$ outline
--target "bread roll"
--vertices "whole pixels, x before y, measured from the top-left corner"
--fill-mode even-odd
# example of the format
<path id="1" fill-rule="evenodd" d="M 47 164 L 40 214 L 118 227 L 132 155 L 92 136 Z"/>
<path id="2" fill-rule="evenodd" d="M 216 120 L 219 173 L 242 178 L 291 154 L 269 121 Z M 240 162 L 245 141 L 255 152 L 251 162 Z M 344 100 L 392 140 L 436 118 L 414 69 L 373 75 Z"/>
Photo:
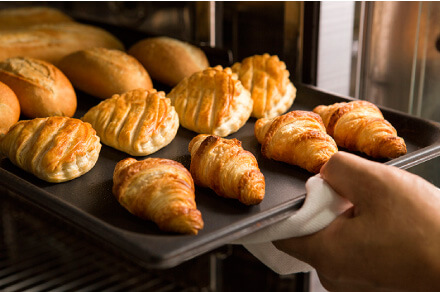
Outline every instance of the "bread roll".
<path id="1" fill-rule="evenodd" d="M 24 56 L 38 59 L 50 62 L 55 64 L 62 58 L 67 55 L 76 51 L 94 47 L 101 47 L 124 50 L 124 46 L 117 38 L 108 32 L 98 27 L 71 22 L 72 23 L 46 24 L 36 25 L 20 29 L 0 31 L 0 61 L 4 60 L 11 57 Z"/>
<path id="2" fill-rule="evenodd" d="M 18 121 L 20 116 L 20 106 L 17 97 L 13 91 L 4 83 L 0 82 L 0 135 L 4 134 L 8 131 L 10 127 Z"/>
<path id="3" fill-rule="evenodd" d="M 93 96 L 104 99 L 110 98 L 113 94 L 121 94 L 138 88 L 147 89 L 152 89 L 153 87 L 151 79 L 144 67 L 133 57 L 119 50 L 100 48 L 92 48 L 75 52 L 63 58 L 60 62 L 58 66 L 66 75 L 75 87 Z"/>
<path id="4" fill-rule="evenodd" d="M 170 86 L 174 86 L 186 77 L 190 76 L 194 73 L 201 71 L 209 67 L 209 63 L 205 54 L 202 50 L 188 43 L 183 42 L 179 40 L 167 37 L 156 37 L 142 40 L 133 45 L 128 52 L 140 61 L 149 73 L 152 78 L 160 82 Z"/>
<path id="5" fill-rule="evenodd" d="M 30 118 L 54 116 L 63 116 L 72 117 L 76 110 L 77 104 L 77 100 L 75 92 L 70 82 L 64 74 L 57 68 L 53 65 L 47 62 L 35 59 L 22 57 L 10 58 L 0 63 L 0 81 L 9 86 L 17 96 L 20 103 L 21 110 L 24 115 Z"/>
<path id="6" fill-rule="evenodd" d="M 9 8 L 0 10 L 0 30 L 4 30 L 20 28 L 26 27 L 38 24 L 47 23 L 54 23 L 73 22 L 72 18 L 59 10 L 54 8 L 41 6 L 35 7 L 29 7 Z"/>

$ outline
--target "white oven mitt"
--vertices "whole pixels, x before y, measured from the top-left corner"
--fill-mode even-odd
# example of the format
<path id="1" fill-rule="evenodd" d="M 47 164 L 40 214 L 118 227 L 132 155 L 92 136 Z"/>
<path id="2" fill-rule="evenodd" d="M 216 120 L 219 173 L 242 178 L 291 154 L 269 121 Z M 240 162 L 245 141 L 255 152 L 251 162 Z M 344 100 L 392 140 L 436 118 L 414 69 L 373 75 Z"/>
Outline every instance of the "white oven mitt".
<path id="1" fill-rule="evenodd" d="M 312 271 L 313 267 L 277 249 L 272 243 L 272 241 L 294 237 L 298 237 L 308 235 L 316 232 L 322 229 L 328 225 L 340 214 L 352 206 L 350 202 L 338 195 L 318 174 L 308 179 L 306 183 L 306 196 L 303 206 L 294 214 L 290 217 L 237 240 L 233 244 L 241 244 L 263 263 L 274 271 L 279 274 L 287 274 Z"/>

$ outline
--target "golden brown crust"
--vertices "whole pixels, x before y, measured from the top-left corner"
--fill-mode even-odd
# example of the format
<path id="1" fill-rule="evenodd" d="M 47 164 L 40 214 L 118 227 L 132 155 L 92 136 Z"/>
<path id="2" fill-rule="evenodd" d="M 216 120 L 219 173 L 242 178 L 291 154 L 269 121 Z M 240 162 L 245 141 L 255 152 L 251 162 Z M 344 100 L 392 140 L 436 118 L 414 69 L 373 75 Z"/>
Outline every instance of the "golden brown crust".
<path id="1" fill-rule="evenodd" d="M 8 58 L 0 63 L 0 81 L 9 86 L 14 92 L 19 100 L 22 113 L 28 117 L 33 118 L 37 117 L 60 116 L 72 117 L 76 111 L 77 103 L 76 94 L 70 82 L 67 78 L 60 70 L 50 63 L 40 60 L 24 57 Z"/>
<path id="2" fill-rule="evenodd" d="M 6 133 L 12 125 L 16 123 L 19 119 L 20 115 L 20 107 L 18 99 L 14 92 L 4 83 L 0 82 L 0 135 Z"/>
<path id="3" fill-rule="evenodd" d="M 145 89 L 152 89 L 153 87 L 151 79 L 148 73 L 142 65 L 133 57 L 120 50 L 101 48 L 89 48 L 91 49 L 82 50 L 75 52 L 65 57 L 59 62 L 58 66 L 66 75 L 75 87 L 93 96 L 103 99 L 109 98 L 114 94 L 121 94 L 131 90 L 140 88 Z"/>
<path id="4" fill-rule="evenodd" d="M 144 160 L 138 161 L 132 158 L 128 158 L 118 162 L 115 168 L 113 178 L 113 193 L 117 200 L 131 213 L 141 218 L 155 222 L 161 230 L 174 232 L 192 234 L 197 234 L 202 229 L 204 225 L 200 211 L 196 208 L 194 183 L 190 173 L 184 166 L 177 162 L 172 160 L 159 158 L 148 158 Z"/>
<path id="5" fill-rule="evenodd" d="M 243 149 L 240 142 L 236 139 L 225 139 L 217 136 L 201 134 L 192 139 L 189 145 L 189 150 L 191 154 L 191 161 L 190 170 L 196 184 L 204 187 L 208 187 L 215 191 L 219 196 L 236 199 L 244 204 L 249 205 L 259 204 L 263 200 L 265 193 L 265 179 L 258 166 L 257 160 L 252 153 Z"/>
<path id="6" fill-rule="evenodd" d="M 59 10 L 54 8 L 43 6 L 39 6 L 35 7 L 30 7 L 8 8 L 0 10 L 0 30 L 7 30 L 21 28 L 39 24 L 44 23 L 54 23 L 73 22 L 73 19 L 71 17 Z"/>
<path id="7" fill-rule="evenodd" d="M 106 48 L 124 50 L 123 44 L 114 36 L 108 32 L 100 28 L 91 25 L 87 25 L 73 22 L 67 23 L 43 24 L 30 26 L 20 29 L 9 30 L 0 32 L 0 61 L 13 57 L 23 56 L 46 61 L 56 65 L 63 57 L 76 51 L 94 47 L 102 47 Z"/>
<path id="8" fill-rule="evenodd" d="M 177 114 L 169 99 L 165 97 L 164 92 L 158 92 L 154 89 L 150 90 L 141 89 L 137 89 L 125 93 L 121 95 L 116 94 L 112 98 L 104 100 L 96 106 L 90 109 L 82 118 L 82 120 L 90 123 L 95 128 L 103 143 L 114 148 L 135 156 L 143 156 L 153 153 L 169 144 L 174 138 L 177 132 L 179 125 L 179 119 Z"/>
<path id="9" fill-rule="evenodd" d="M 335 141 L 326 133 L 324 125 L 319 115 L 306 111 L 293 111 L 272 119 L 267 119 L 263 118 L 258 120 L 255 125 L 255 135 L 257 139 L 262 146 L 261 151 L 265 157 L 299 166 L 313 173 L 318 173 L 323 164 L 329 160 L 332 155 L 338 151 Z"/>
<path id="10" fill-rule="evenodd" d="M 205 69 L 209 67 L 209 62 L 204 52 L 200 49 L 188 43 L 175 39 L 167 37 L 155 37 L 141 40 L 132 46 L 127 52 L 132 55 L 142 63 L 153 79 L 170 86 L 174 86 L 186 77 L 188 77 L 197 72 Z"/>
<path id="11" fill-rule="evenodd" d="M 267 53 L 262 55 L 256 55 L 246 58 L 241 62 L 235 63 L 231 68 L 233 72 L 237 74 L 244 87 L 251 92 L 251 95 L 254 102 L 252 116 L 258 118 L 272 118 L 284 113 L 290 108 L 294 101 L 296 96 L 296 90 L 289 78 L 290 73 L 286 68 L 285 63 L 279 60 L 278 56 L 271 56 Z"/>
<path id="12" fill-rule="evenodd" d="M 9 132 L 0 140 L 0 152 L 9 158 L 12 163 L 42 179 L 51 182 L 61 182 L 71 180 L 89 171 L 95 164 L 98 158 L 101 147 L 100 140 L 92 126 L 77 119 L 65 117 L 49 117 L 20 121 L 10 128 Z"/>
<path id="13" fill-rule="evenodd" d="M 374 158 L 395 158 L 407 153 L 406 145 L 403 139 L 397 136 L 397 131 L 389 122 L 385 120 L 379 108 L 370 102 L 362 100 L 357 100 L 346 103 L 337 103 L 327 106 L 321 105 L 312 110 L 322 116 L 328 133 L 333 136 L 338 146 L 343 147 L 351 151 L 357 151 L 365 153 Z"/>
<path id="14" fill-rule="evenodd" d="M 181 126 L 198 133 L 211 134 L 223 137 L 235 132 L 239 130 L 246 122 L 249 118 L 252 110 L 252 100 L 248 91 L 242 87 L 241 83 L 228 67 L 224 69 L 220 66 L 216 66 L 194 74 L 190 77 L 183 80 L 167 95 L 171 100 L 179 115 Z"/>

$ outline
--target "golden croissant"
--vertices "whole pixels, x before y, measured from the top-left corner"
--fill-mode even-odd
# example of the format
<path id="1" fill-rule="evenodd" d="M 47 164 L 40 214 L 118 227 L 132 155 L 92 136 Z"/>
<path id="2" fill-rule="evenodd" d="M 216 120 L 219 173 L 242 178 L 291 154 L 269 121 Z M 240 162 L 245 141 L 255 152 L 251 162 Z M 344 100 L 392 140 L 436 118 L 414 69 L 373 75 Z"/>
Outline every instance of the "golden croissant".
<path id="1" fill-rule="evenodd" d="M 325 127 L 320 116 L 312 112 L 304 111 L 292 111 L 281 116 L 271 119 L 264 118 L 257 120 L 254 130 L 257 140 L 262 145 L 261 149 L 262 153 L 265 157 L 284 162 L 301 167 L 312 173 L 318 173 L 320 169 L 330 158 L 334 154 L 338 151 L 336 143 L 326 132 Z"/>
<path id="2" fill-rule="evenodd" d="M 278 56 L 272 56 L 266 53 L 262 55 L 256 55 L 243 59 L 243 61 L 235 63 L 231 68 L 233 72 L 237 74 L 244 87 L 251 92 L 251 96 L 253 100 L 253 107 L 252 116 L 256 118 L 272 118 L 284 113 L 290 108 L 294 101 L 296 96 L 296 89 L 289 79 L 289 73 L 284 62 L 279 60 Z"/>
<path id="3" fill-rule="evenodd" d="M 379 108 L 370 102 L 361 100 L 355 100 L 357 101 L 336 103 L 328 106 L 322 105 L 316 107 L 313 111 L 319 114 L 322 118 L 328 132 L 335 140 L 338 146 L 354 151 L 362 152 L 374 158 L 395 158 L 407 153 L 406 145 L 403 139 L 397 136 L 397 131 L 383 116 Z"/>
<path id="4" fill-rule="evenodd" d="M 149 158 L 139 161 L 133 158 L 127 158 L 117 163 L 113 176 L 113 193 L 121 205 L 133 214 L 143 219 L 150 220 L 156 223 L 161 230 L 186 234 L 197 234 L 202 229 L 204 225 L 200 211 L 196 208 L 194 183 L 190 173 L 184 166 L 177 162 L 172 160 L 159 158 Z"/>
<path id="5" fill-rule="evenodd" d="M 36 118 L 32 120 L 26 120 L 20 121 L 12 126 L 8 132 L 0 139 L 0 152 L 7 156 L 12 163 L 42 179 L 49 182 L 62 182 L 71 180 L 84 174 L 94 167 L 98 159 L 101 148 L 100 140 L 95 131 L 90 124 L 74 118 L 54 116 L 45 118 Z"/>
<path id="6" fill-rule="evenodd" d="M 203 187 L 208 187 L 215 191 L 218 195 L 227 198 L 237 199 L 244 204 L 249 205 L 259 204 L 263 200 L 265 193 L 265 179 L 258 166 L 257 160 L 252 153 L 243 149 L 240 142 L 236 139 L 225 139 L 217 136 L 201 134 L 192 139 L 189 145 L 189 150 L 191 154 L 191 161 L 190 170 L 196 184 Z"/>

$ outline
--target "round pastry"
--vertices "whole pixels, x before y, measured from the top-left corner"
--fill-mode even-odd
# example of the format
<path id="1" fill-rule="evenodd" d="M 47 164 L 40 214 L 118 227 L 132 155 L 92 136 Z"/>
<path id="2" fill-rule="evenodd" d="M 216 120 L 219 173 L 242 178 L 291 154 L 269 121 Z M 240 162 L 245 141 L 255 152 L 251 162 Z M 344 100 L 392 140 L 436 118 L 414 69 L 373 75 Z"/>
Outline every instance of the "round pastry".
<path id="1" fill-rule="evenodd" d="M 154 89 L 150 90 L 142 89 L 137 89 L 120 95 L 116 94 L 111 98 L 103 101 L 88 111 L 82 118 L 82 120 L 90 123 L 94 127 L 101 139 L 102 143 L 134 156 L 144 156 L 155 152 L 169 144 L 176 136 L 179 125 L 179 119 L 177 114 L 169 99 L 165 97 L 165 92 L 158 92 Z"/>
<path id="2" fill-rule="evenodd" d="M 22 113 L 26 116 L 30 118 L 54 116 L 63 116 L 72 117 L 76 111 L 77 103 L 76 95 L 72 85 L 65 75 L 55 66 L 47 62 L 40 60 L 24 57 L 16 57 L 7 59 L 0 63 L 0 81 L 9 86 L 17 96 L 19 100 Z"/>
<path id="3" fill-rule="evenodd" d="M 120 50 L 101 48 L 89 48 L 91 49 L 81 50 L 64 57 L 57 66 L 63 71 L 75 87 L 93 96 L 103 99 L 109 98 L 114 94 L 120 94 L 137 88 L 152 89 L 153 87 L 151 79 L 148 73 L 142 65 L 133 57 Z"/>
<path id="4" fill-rule="evenodd" d="M 19 119 L 20 115 L 20 107 L 18 99 L 14 92 L 6 85 L 0 81 L 0 135 L 6 133 L 12 125 L 16 123 Z"/>
<path id="5" fill-rule="evenodd" d="M 267 53 L 262 55 L 257 55 L 246 58 L 240 63 L 235 63 L 232 67 L 232 71 L 237 74 L 244 87 L 251 92 L 251 95 L 254 102 L 252 116 L 256 118 L 272 118 L 280 115 L 286 112 L 292 105 L 296 96 L 296 89 L 289 79 L 289 72 L 286 68 L 285 63 L 279 60 L 278 56 L 271 56 Z"/>
<path id="6" fill-rule="evenodd" d="M 0 141 L 0 153 L 8 157 L 12 163 L 42 179 L 49 182 L 62 182 L 74 179 L 86 173 L 94 166 L 98 159 L 101 147 L 100 141 L 94 129 L 89 124 L 77 119 L 65 117 L 48 117 L 46 118 L 38 118 L 31 120 L 22 120 L 12 126 L 9 131 Z"/>
<path id="7" fill-rule="evenodd" d="M 202 50 L 188 43 L 175 39 L 167 37 L 156 37 L 142 40 L 133 45 L 128 52 L 141 62 L 153 79 L 170 86 L 174 86 L 183 79 L 190 76 L 194 73 L 205 69 L 209 67 L 209 63 L 205 54 Z"/>
<path id="8" fill-rule="evenodd" d="M 180 82 L 168 95 L 176 109 L 182 126 L 197 133 L 206 134 L 211 134 L 224 137 L 239 130 L 244 125 L 251 115 L 253 102 L 250 95 L 249 91 L 245 89 L 230 68 L 223 69 L 220 65 L 196 73 Z"/>

